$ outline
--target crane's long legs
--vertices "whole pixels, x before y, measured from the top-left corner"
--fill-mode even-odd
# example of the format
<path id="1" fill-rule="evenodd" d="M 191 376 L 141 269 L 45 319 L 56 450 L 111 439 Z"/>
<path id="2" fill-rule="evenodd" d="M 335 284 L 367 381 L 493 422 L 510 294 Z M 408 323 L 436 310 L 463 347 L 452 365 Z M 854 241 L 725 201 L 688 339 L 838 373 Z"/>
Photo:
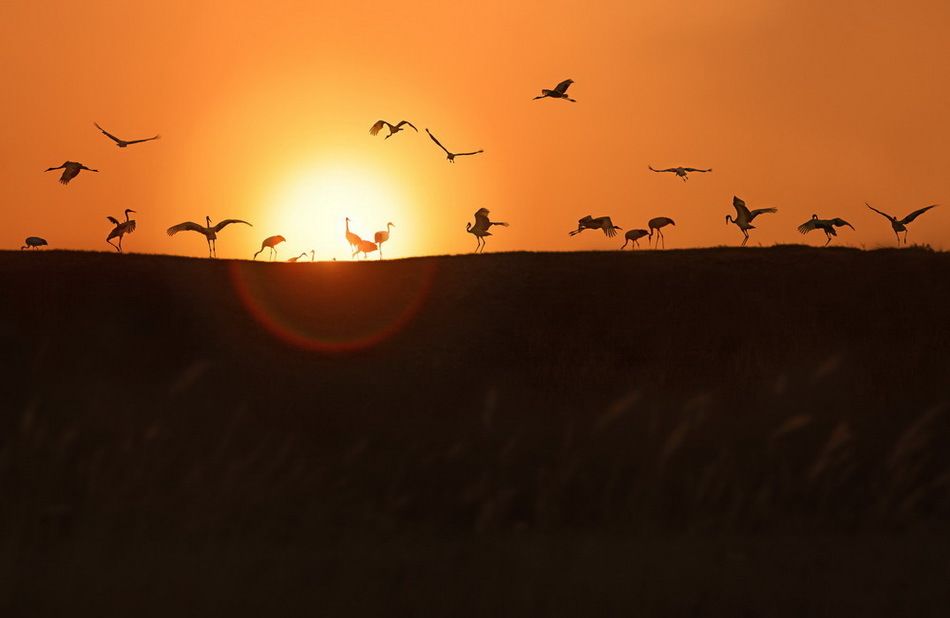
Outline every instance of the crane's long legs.
<path id="1" fill-rule="evenodd" d="M 741 244 L 741 246 L 743 246 L 744 247 L 749 239 L 749 237 L 748 233 L 744 230 L 743 229 L 744 238 Z"/>
<path id="2" fill-rule="evenodd" d="M 831 242 L 832 238 L 832 236 L 831 235 L 826 233 L 826 238 L 827 238 L 826 242 L 824 246 L 826 246 Z"/>
<path id="3" fill-rule="evenodd" d="M 109 240 L 107 238 L 107 243 L 108 243 L 114 247 L 117 251 L 117 252 L 121 252 L 121 248 L 113 243 Z"/>

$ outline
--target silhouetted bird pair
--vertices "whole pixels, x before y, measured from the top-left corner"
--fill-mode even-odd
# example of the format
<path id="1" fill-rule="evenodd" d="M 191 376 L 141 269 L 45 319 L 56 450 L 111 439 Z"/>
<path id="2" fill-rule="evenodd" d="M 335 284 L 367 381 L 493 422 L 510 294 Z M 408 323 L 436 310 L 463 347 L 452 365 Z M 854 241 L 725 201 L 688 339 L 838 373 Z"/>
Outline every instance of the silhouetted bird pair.
<path id="1" fill-rule="evenodd" d="M 657 233 L 657 247 L 662 240 L 665 249 L 665 239 L 662 232 L 662 228 L 668 225 L 676 225 L 670 217 L 657 217 L 648 221 L 649 231 L 641 229 L 628 230 L 625 235 L 625 242 L 619 249 L 623 250 L 629 242 L 633 242 L 633 248 L 639 246 L 638 241 L 641 237 L 648 236 L 652 242 L 653 234 Z M 578 220 L 578 228 L 569 232 L 569 236 L 574 236 L 587 229 L 598 229 L 603 231 L 606 237 L 611 238 L 616 235 L 616 231 L 623 229 L 613 224 L 609 216 L 594 217 L 588 215 Z"/>

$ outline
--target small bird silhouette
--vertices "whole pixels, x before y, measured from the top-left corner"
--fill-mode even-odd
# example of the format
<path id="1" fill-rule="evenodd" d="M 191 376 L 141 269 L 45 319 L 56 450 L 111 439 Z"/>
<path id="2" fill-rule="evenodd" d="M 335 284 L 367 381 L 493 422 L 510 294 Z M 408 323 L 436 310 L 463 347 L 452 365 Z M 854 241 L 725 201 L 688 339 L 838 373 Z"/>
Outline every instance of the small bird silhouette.
<path id="1" fill-rule="evenodd" d="M 287 260 L 289 262 L 299 262 L 297 261 L 301 260 L 299 259 L 309 254 L 306 252 L 302 252 L 302 253 L 296 256 L 292 257 Z"/>
<path id="2" fill-rule="evenodd" d="M 389 240 L 391 227 L 395 227 L 394 223 L 388 222 L 386 231 L 377 231 L 374 236 L 374 240 L 379 247 L 380 259 L 382 258 L 382 244 Z"/>
<path id="3" fill-rule="evenodd" d="M 601 229 L 608 238 L 616 235 L 616 230 L 620 230 L 623 228 L 613 225 L 609 216 L 604 216 L 593 218 L 590 214 L 578 220 L 578 228 L 569 232 L 569 236 L 574 236 L 587 229 Z"/>
<path id="4" fill-rule="evenodd" d="M 466 231 L 476 236 L 477 242 L 476 252 L 483 251 L 486 243 L 485 237 L 493 234 L 489 232 L 490 227 L 495 225 L 506 227 L 510 225 L 505 222 L 494 222 L 489 220 L 489 210 L 485 208 L 481 208 L 474 214 L 475 222 L 474 226 L 470 222 L 466 224 Z"/>
<path id="5" fill-rule="evenodd" d="M 713 168 L 703 169 L 687 167 L 678 167 L 663 169 L 655 169 L 650 166 L 648 166 L 651 171 L 659 173 L 667 173 L 665 172 L 673 173 L 678 177 L 682 178 L 684 182 L 688 180 L 688 174 L 693 172 L 704 173 L 711 172 Z"/>
<path id="6" fill-rule="evenodd" d="M 879 210 L 866 203 L 866 206 L 873 211 L 885 217 L 890 221 L 899 245 L 901 244 L 901 240 L 899 232 L 904 232 L 904 237 L 903 241 L 906 246 L 907 242 L 907 230 L 906 225 L 912 222 L 919 216 L 929 210 L 937 206 L 937 204 L 930 205 L 926 207 L 917 210 L 911 213 L 899 220 L 895 217 Z"/>
<path id="7" fill-rule="evenodd" d="M 453 153 L 446 149 L 432 133 L 426 127 L 426 131 L 434 143 L 438 145 L 446 154 L 447 158 L 450 163 L 454 163 L 455 157 L 460 156 L 465 156 L 476 155 L 484 152 L 484 150 L 479 150 L 471 152 L 457 153 Z"/>
<path id="8" fill-rule="evenodd" d="M 220 222 L 212 227 L 210 217 L 206 216 L 206 225 L 202 226 L 194 222 L 187 221 L 168 228 L 167 233 L 170 237 L 182 231 L 193 231 L 205 235 L 209 250 L 209 258 L 216 257 L 216 246 L 217 233 L 221 231 L 224 227 L 233 223 L 242 223 L 251 226 L 249 222 L 243 220 L 233 219 L 227 219 Z"/>
<path id="9" fill-rule="evenodd" d="M 142 139 L 130 140 L 124 140 L 117 137 L 108 132 L 96 123 L 93 124 L 105 135 L 116 143 L 117 147 L 121 148 L 125 148 L 130 145 L 160 139 L 161 135 L 156 135 L 152 137 Z"/>
<path id="10" fill-rule="evenodd" d="M 817 215 L 813 214 L 811 219 L 796 228 L 802 235 L 816 229 L 820 229 L 825 232 L 827 240 L 824 246 L 827 246 L 831 241 L 833 236 L 837 236 L 836 227 L 841 227 L 846 226 L 851 227 L 854 231 L 854 227 L 849 223 L 841 218 L 825 219 L 819 219 Z"/>
<path id="11" fill-rule="evenodd" d="M 35 249 L 41 246 L 47 246 L 48 244 L 46 240 L 42 238 L 34 236 L 30 236 L 25 239 L 25 244 L 20 247 L 20 250 L 29 249 Z"/>
<path id="12" fill-rule="evenodd" d="M 566 79 L 558 84 L 554 89 L 541 89 L 541 96 L 534 97 L 534 100 L 548 98 L 563 99 L 571 102 L 575 102 L 577 101 L 566 94 L 567 89 L 575 82 L 571 79 Z"/>
<path id="13" fill-rule="evenodd" d="M 630 229 L 625 234 L 625 241 L 620 249 L 622 250 L 626 247 L 628 243 L 633 242 L 632 250 L 638 246 L 638 240 L 643 237 L 649 236 L 649 231 L 642 229 Z"/>
<path id="14" fill-rule="evenodd" d="M 394 125 L 384 120 L 379 120 L 373 124 L 369 131 L 371 135 L 375 136 L 385 126 L 389 128 L 389 133 L 384 139 L 388 139 L 397 133 L 403 130 L 402 126 L 407 125 L 417 132 L 417 128 L 410 122 L 406 120 L 401 120 L 398 124 Z"/>
<path id="15" fill-rule="evenodd" d="M 89 168 L 79 162 L 65 161 L 61 166 L 47 168 L 46 172 L 60 169 L 64 170 L 58 181 L 65 186 L 83 170 L 94 172 L 98 172 L 100 170 Z"/>
<path id="16" fill-rule="evenodd" d="M 275 235 L 266 238 L 262 241 L 260 250 L 254 253 L 253 259 L 256 260 L 256 257 L 266 248 L 271 248 L 271 262 L 276 259 L 277 252 L 276 245 L 286 241 L 284 237 L 280 235 Z"/>
<path id="17" fill-rule="evenodd" d="M 650 230 L 649 236 L 652 242 L 653 233 L 656 232 L 658 236 L 656 242 L 658 248 L 662 240 L 663 244 L 663 248 L 665 249 L 665 237 L 660 229 L 668 225 L 675 225 L 675 223 L 670 217 L 656 217 L 648 221 L 648 226 Z"/>
<path id="18" fill-rule="evenodd" d="M 737 214 L 735 220 L 727 213 L 725 220 L 727 224 L 734 223 L 740 230 L 744 237 L 741 246 L 745 246 L 749 238 L 748 230 L 756 228 L 751 223 L 759 214 L 774 213 L 778 212 L 776 208 L 766 208 L 753 210 L 749 210 L 744 201 L 736 196 L 733 199 L 733 204 Z"/>
<path id="19" fill-rule="evenodd" d="M 125 217 L 125 221 L 121 222 L 112 216 L 107 216 L 107 220 L 113 223 L 115 227 L 108 235 L 106 241 L 115 248 L 118 252 L 122 253 L 122 241 L 125 234 L 134 232 L 136 228 L 136 220 L 129 220 L 129 213 L 136 213 L 131 209 L 124 210 Z M 112 239 L 118 237 L 118 244 L 113 243 Z"/>

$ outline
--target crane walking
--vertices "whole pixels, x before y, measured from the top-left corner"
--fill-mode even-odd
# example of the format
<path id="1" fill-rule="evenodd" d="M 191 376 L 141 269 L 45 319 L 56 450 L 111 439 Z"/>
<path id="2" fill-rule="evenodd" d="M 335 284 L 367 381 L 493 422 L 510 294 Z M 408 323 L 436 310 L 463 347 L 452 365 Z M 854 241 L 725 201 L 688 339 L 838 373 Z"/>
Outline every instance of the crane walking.
<path id="1" fill-rule="evenodd" d="M 260 250 L 254 253 L 253 259 L 256 260 L 256 257 L 266 248 L 271 248 L 271 262 L 276 259 L 277 252 L 276 245 L 286 241 L 284 237 L 280 235 L 275 235 L 266 238 L 262 241 Z"/>
<path id="2" fill-rule="evenodd" d="M 353 257 L 358 257 L 359 252 L 363 254 L 365 260 L 368 256 L 367 254 L 378 250 L 378 245 L 372 241 L 366 240 L 361 239 L 356 248 L 353 254 Z"/>
<path id="3" fill-rule="evenodd" d="M 649 236 L 649 231 L 642 229 L 633 229 L 627 231 L 625 234 L 625 241 L 620 249 L 622 250 L 626 247 L 628 243 L 633 242 L 632 250 L 639 246 L 638 240 L 643 237 Z"/>
<path id="4" fill-rule="evenodd" d="M 210 217 L 206 215 L 206 225 L 204 226 L 190 221 L 184 222 L 168 228 L 167 233 L 170 237 L 182 231 L 193 231 L 201 234 L 205 236 L 207 241 L 209 252 L 209 258 L 216 257 L 216 246 L 217 233 L 227 226 L 233 223 L 242 223 L 251 226 L 249 222 L 243 220 L 233 219 L 225 219 L 212 227 Z"/>
<path id="5" fill-rule="evenodd" d="M 833 236 L 837 236 L 836 227 L 841 227 L 846 226 L 851 227 L 854 231 L 854 227 L 849 223 L 841 218 L 825 219 L 819 219 L 817 214 L 813 214 L 811 219 L 796 228 L 802 235 L 816 229 L 821 229 L 826 235 L 827 240 L 824 246 L 827 246 L 831 241 Z"/>
<path id="6" fill-rule="evenodd" d="M 603 231 L 605 235 L 609 238 L 616 235 L 616 230 L 623 229 L 613 224 L 609 216 L 592 217 L 591 215 L 587 215 L 578 220 L 578 228 L 569 232 L 569 236 L 574 236 L 587 229 L 599 229 Z"/>
<path id="7" fill-rule="evenodd" d="M 388 222 L 386 231 L 377 231 L 374 236 L 374 239 L 379 248 L 380 255 L 380 259 L 382 259 L 382 244 L 388 240 L 390 236 L 391 227 L 396 227 L 392 222 Z"/>
<path id="8" fill-rule="evenodd" d="M 566 79 L 561 82 L 553 89 L 541 89 L 541 95 L 534 97 L 534 100 L 548 98 L 563 99 L 572 102 L 576 102 L 576 100 L 569 97 L 566 93 L 568 89 L 574 82 L 572 79 Z"/>
<path id="9" fill-rule="evenodd" d="M 504 222 L 490 221 L 489 216 L 490 211 L 485 208 L 481 208 L 474 214 L 475 222 L 474 226 L 470 222 L 466 224 L 466 231 L 474 235 L 477 239 L 477 245 L 475 253 L 484 252 L 485 240 L 486 236 L 492 235 L 489 231 L 490 227 L 495 225 L 499 226 L 508 227 L 508 223 Z"/>
<path id="10" fill-rule="evenodd" d="M 937 204 L 930 205 L 926 207 L 917 210 L 909 214 L 902 219 L 898 220 L 895 216 L 890 215 L 875 208 L 866 203 L 866 206 L 873 211 L 885 217 L 891 222 L 892 228 L 897 238 L 898 245 L 902 244 L 899 232 L 904 232 L 903 244 L 907 244 L 907 230 L 906 225 L 912 222 L 919 216 L 929 210 L 937 206 Z"/>
<path id="11" fill-rule="evenodd" d="M 668 225 L 675 225 L 675 223 L 670 217 L 656 217 L 648 221 L 648 226 L 650 229 L 649 235 L 652 242 L 653 233 L 657 232 L 657 240 L 656 242 L 658 248 L 662 240 L 663 244 L 663 248 L 665 249 L 665 237 L 660 229 Z"/>
<path id="12" fill-rule="evenodd" d="M 136 228 L 136 221 L 129 218 L 129 213 L 136 213 L 131 208 L 124 211 L 125 217 L 125 221 L 121 222 L 110 216 L 106 217 L 115 227 L 107 237 L 106 242 L 113 246 L 118 252 L 122 253 L 122 241 L 125 234 L 134 232 Z M 118 238 L 118 245 L 112 242 L 112 238 Z"/>
<path id="13" fill-rule="evenodd" d="M 65 186 L 83 170 L 99 173 L 99 170 L 90 168 L 78 162 L 69 161 L 65 161 L 61 166 L 47 168 L 46 172 L 62 169 L 64 170 L 60 177 L 59 182 Z"/>
<path id="14" fill-rule="evenodd" d="M 348 216 L 345 220 L 345 236 L 348 243 L 352 251 L 354 257 L 358 251 L 358 245 L 362 242 L 362 238 L 358 235 L 350 231 L 349 226 L 350 220 Z"/>
<path id="15" fill-rule="evenodd" d="M 727 214 L 725 218 L 726 224 L 733 223 L 740 229 L 744 237 L 740 246 L 745 246 L 749 238 L 748 230 L 756 228 L 751 223 L 759 214 L 777 213 L 777 208 L 768 208 L 749 210 L 744 201 L 736 196 L 733 197 L 733 205 L 736 211 L 736 217 L 734 220 L 731 215 Z"/>

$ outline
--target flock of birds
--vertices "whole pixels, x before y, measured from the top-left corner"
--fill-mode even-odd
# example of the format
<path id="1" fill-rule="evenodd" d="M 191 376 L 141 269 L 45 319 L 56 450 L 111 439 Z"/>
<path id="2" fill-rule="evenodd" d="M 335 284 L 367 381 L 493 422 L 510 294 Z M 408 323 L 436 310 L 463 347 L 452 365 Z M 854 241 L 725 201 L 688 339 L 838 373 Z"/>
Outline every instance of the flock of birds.
<path id="1" fill-rule="evenodd" d="M 215 258 L 217 234 L 230 224 L 252 225 L 243 219 L 225 219 L 212 226 L 210 217 L 205 216 L 205 226 L 191 221 L 182 222 L 167 229 L 169 237 L 184 231 L 192 231 L 204 235 L 208 244 L 209 258 Z M 350 218 L 345 218 L 345 237 L 354 258 L 376 252 L 382 260 L 382 245 L 389 240 L 393 222 L 387 223 L 386 229 L 375 233 L 372 241 L 363 238 L 350 230 Z M 626 231 L 621 251 L 631 243 L 633 249 L 639 246 L 639 239 L 647 237 L 652 245 L 665 248 L 664 227 L 676 225 L 670 217 L 660 216 L 649 219 L 646 229 L 637 228 Z M 745 246 L 750 238 L 749 231 L 756 228 L 752 223 L 759 215 L 776 213 L 779 209 L 772 207 L 750 210 L 741 198 L 733 196 L 734 217 L 727 213 L 725 223 L 736 225 L 744 237 L 740 246 Z M 509 223 L 489 220 L 489 209 L 481 208 L 474 215 L 475 223 L 466 223 L 466 231 L 476 237 L 476 254 L 484 251 L 487 236 L 492 236 L 490 229 L 494 226 L 508 227 Z M 818 229 L 826 235 L 825 247 L 837 236 L 836 228 L 847 227 L 854 228 L 850 223 L 839 217 L 824 219 L 813 213 L 812 218 L 798 226 L 797 230 L 803 235 Z M 607 238 L 613 238 L 622 228 L 614 224 L 609 216 L 586 216 L 578 220 L 577 229 L 568 232 L 573 237 L 586 230 L 601 230 Z M 907 225 L 938 204 L 933 204 L 914 211 L 900 219 L 866 204 L 869 209 L 889 220 L 899 244 L 907 244 Z M 134 210 L 126 208 L 124 222 L 112 217 L 106 217 L 114 226 L 105 241 L 121 253 L 123 237 L 136 231 L 136 221 L 128 217 Z M 83 171 L 99 172 L 76 161 L 66 161 L 58 167 L 50 167 L 46 171 L 63 170 L 58 181 L 65 186 Z M 371 126 L 369 133 L 374 137 L 384 128 L 388 129 L 387 140 L 408 127 L 418 133 L 418 128 L 406 119 L 393 124 L 381 118 Z M 574 81 L 566 78 L 552 89 L 543 89 L 535 100 L 549 98 L 577 102 L 566 93 Z M 690 173 L 708 173 L 714 170 L 682 166 L 656 170 L 651 164 L 648 169 L 656 173 L 670 173 L 686 182 Z M 457 157 L 472 156 L 484 153 L 482 149 L 464 152 L 453 152 L 446 148 L 429 129 L 424 128 L 429 137 L 445 154 L 448 161 L 453 164 Z M 96 123 L 95 127 L 120 148 L 160 139 L 160 135 L 140 139 L 126 140 L 113 135 Z M 277 256 L 277 246 L 287 240 L 280 234 L 263 239 L 260 250 L 253 254 L 253 260 L 266 249 L 270 249 L 270 258 L 273 262 Z M 45 239 L 30 235 L 21 249 L 34 249 L 49 245 Z M 287 260 L 294 263 L 307 256 L 307 251 Z M 310 261 L 315 260 L 315 250 L 309 250 Z"/>

